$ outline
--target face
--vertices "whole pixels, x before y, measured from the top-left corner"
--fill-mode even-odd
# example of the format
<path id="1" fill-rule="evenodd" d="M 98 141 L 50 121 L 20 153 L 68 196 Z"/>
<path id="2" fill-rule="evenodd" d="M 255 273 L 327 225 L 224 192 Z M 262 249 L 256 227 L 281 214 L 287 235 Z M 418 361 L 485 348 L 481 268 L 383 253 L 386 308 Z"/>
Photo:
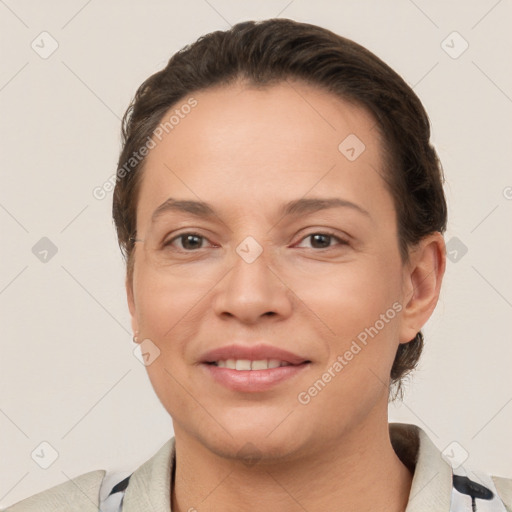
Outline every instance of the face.
<path id="1" fill-rule="evenodd" d="M 226 457 L 235 457 L 249 441 L 262 457 L 292 457 L 321 443 L 328 443 L 364 422 L 371 424 L 386 409 L 390 371 L 398 345 L 415 337 L 405 330 L 401 312 L 405 298 L 404 271 L 400 258 L 393 200 L 382 178 L 381 144 L 374 119 L 365 110 L 303 83 L 285 83 L 259 90 L 241 84 L 203 91 L 192 95 L 198 103 L 158 140 L 146 159 L 137 208 L 137 238 L 133 279 L 126 283 L 133 327 L 158 356 L 146 368 L 159 399 L 173 419 L 176 437 L 192 438 L 210 451 Z M 245 370 L 248 361 L 275 359 L 285 367 Z M 211 211 L 198 207 L 180 209 L 172 200 L 207 202 Z M 238 359 L 233 370 L 222 366 L 227 359 Z M 226 353 L 210 353 L 226 347 Z"/>

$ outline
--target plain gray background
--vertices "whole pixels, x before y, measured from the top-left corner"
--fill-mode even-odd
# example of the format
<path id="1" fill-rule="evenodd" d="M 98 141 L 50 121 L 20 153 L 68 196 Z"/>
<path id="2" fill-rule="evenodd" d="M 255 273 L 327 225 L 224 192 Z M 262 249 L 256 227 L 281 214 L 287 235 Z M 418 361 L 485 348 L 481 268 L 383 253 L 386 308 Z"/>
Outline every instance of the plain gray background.
<path id="1" fill-rule="evenodd" d="M 497 475 L 512 477 L 512 342 L 510 331 L 512 300 L 512 185 L 511 164 L 512 142 L 511 0 L 453 1 L 400 0 L 390 1 L 269 0 L 260 2 L 218 0 L 162 1 L 81 0 L 40 2 L 0 0 L 1 67 L 0 71 L 1 153 L 0 223 L 1 227 L 0 301 L 1 321 L 0 392 L 0 508 L 82 473 L 97 469 L 131 472 L 154 453 L 172 434 L 172 421 L 154 393 L 144 367 L 134 355 L 124 289 L 124 270 L 111 219 L 111 193 L 103 200 L 94 199 L 93 190 L 114 174 L 120 145 L 120 119 L 140 82 L 164 66 L 171 54 L 210 30 L 224 30 L 239 21 L 280 16 L 320 25 L 365 45 L 400 73 L 422 99 L 433 124 L 433 140 L 444 166 L 449 215 L 447 272 L 437 310 L 425 328 L 426 346 L 421 364 L 407 388 L 404 403 L 390 406 L 390 421 L 412 422 L 422 427 L 446 455 Z M 50 462 L 53 450 L 59 455 L 47 469 L 40 467 Z"/>

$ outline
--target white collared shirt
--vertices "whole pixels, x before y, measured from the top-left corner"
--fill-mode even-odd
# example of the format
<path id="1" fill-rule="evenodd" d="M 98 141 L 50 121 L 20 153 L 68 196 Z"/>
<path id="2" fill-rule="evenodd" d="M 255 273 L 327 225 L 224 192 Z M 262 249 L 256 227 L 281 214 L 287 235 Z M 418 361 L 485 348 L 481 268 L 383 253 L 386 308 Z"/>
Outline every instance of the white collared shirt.
<path id="1" fill-rule="evenodd" d="M 399 423 L 389 423 L 390 437 L 394 449 L 401 460 L 414 473 L 406 512 L 512 512 L 512 480 L 498 477 L 493 477 L 481 471 L 471 469 L 466 465 L 453 469 L 427 435 L 421 428 L 415 425 Z M 170 486 L 172 469 L 175 462 L 175 441 L 174 436 L 150 459 L 130 475 L 121 475 L 116 479 L 111 477 L 108 485 L 102 485 L 100 493 L 100 511 L 105 512 L 138 512 L 142 510 L 150 510 L 156 512 L 171 512 L 170 503 Z"/>

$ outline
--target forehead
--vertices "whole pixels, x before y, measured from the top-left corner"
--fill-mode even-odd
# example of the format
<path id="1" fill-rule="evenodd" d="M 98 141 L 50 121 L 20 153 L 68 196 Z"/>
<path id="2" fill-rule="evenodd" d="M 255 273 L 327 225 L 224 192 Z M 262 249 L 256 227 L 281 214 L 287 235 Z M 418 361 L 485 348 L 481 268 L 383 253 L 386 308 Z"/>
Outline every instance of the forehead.
<path id="1" fill-rule="evenodd" d="M 239 201 L 263 208 L 272 198 L 292 200 L 311 192 L 329 192 L 351 199 L 366 197 L 365 203 L 371 202 L 370 189 L 384 189 L 384 183 L 378 174 L 382 171 L 380 138 L 374 117 L 364 109 L 321 89 L 304 83 L 290 81 L 262 88 L 258 88 L 242 83 L 199 91 L 177 103 L 163 117 L 161 127 L 174 114 L 172 129 L 168 129 L 158 138 L 153 137 L 155 145 L 146 158 L 140 194 L 140 214 L 146 216 L 152 213 L 148 210 L 160 204 L 169 196 L 195 199 L 202 198 L 221 205 Z M 180 108 L 189 102 L 191 96 L 197 104 L 192 108 Z"/>
<path id="2" fill-rule="evenodd" d="M 192 95 L 198 104 L 178 120 L 174 115 L 174 122 L 179 122 L 163 136 L 169 146 L 174 145 L 173 151 L 177 157 L 186 151 L 188 156 L 200 157 L 232 158 L 235 152 L 241 159 L 240 148 L 248 155 L 247 160 L 259 154 L 264 159 L 271 153 L 283 154 L 289 157 L 290 150 L 299 158 L 302 153 L 315 152 L 335 149 L 346 136 L 352 134 L 365 141 L 367 148 L 377 142 L 378 132 L 374 118 L 367 110 L 320 88 L 301 82 L 286 81 L 272 86 L 260 87 L 242 83 L 208 89 Z M 170 109 L 163 122 L 174 112 L 180 110 L 188 100 L 184 99 Z M 157 158 L 161 152 L 157 150 L 149 157 Z"/>

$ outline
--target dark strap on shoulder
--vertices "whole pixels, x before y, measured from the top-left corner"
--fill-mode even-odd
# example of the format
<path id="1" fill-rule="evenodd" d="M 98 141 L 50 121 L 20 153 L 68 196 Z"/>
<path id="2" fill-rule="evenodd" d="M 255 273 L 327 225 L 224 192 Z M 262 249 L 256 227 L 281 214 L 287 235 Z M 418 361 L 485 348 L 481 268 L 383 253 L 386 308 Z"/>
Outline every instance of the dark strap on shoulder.
<path id="1" fill-rule="evenodd" d="M 128 485 L 130 478 L 133 475 L 129 475 L 128 477 L 119 482 L 114 486 L 109 494 L 109 496 L 115 493 L 125 491 Z"/>

